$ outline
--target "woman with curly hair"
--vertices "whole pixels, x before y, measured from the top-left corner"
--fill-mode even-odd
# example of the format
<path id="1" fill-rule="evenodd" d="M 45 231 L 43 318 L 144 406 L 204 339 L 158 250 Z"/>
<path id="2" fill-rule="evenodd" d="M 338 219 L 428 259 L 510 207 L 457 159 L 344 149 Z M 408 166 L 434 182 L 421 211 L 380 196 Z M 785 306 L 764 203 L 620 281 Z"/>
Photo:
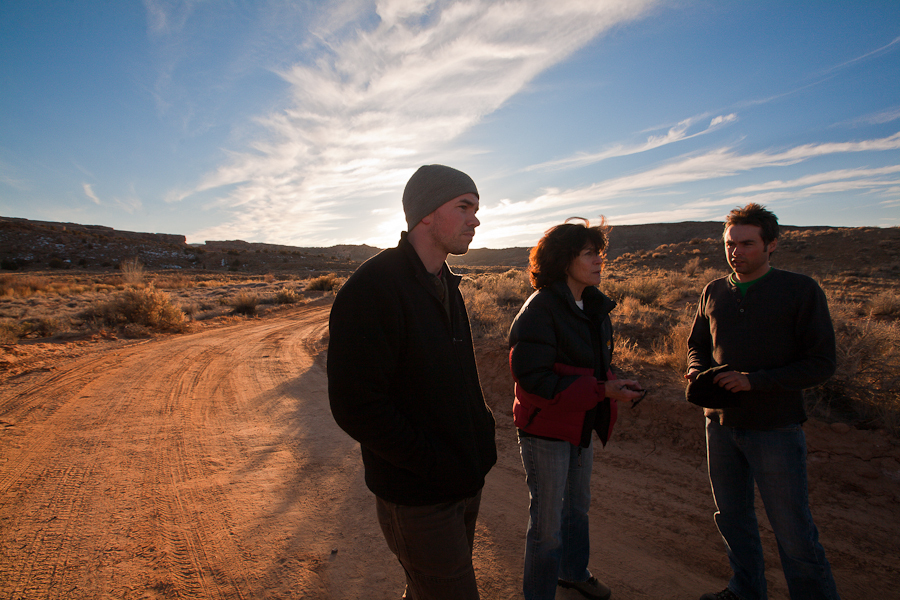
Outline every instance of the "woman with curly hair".
<path id="1" fill-rule="evenodd" d="M 575 589 L 587 598 L 606 600 L 612 592 L 588 570 L 589 552 L 588 510 L 590 505 L 590 478 L 593 460 L 592 434 L 595 430 L 604 445 L 608 440 L 617 416 L 617 401 L 638 401 L 644 392 L 636 379 L 616 379 L 611 370 L 613 349 L 610 313 L 616 303 L 599 291 L 608 230 L 604 222 L 592 227 L 587 219 L 575 218 L 548 230 L 530 253 L 530 280 L 536 291 L 529 297 L 514 320 L 509 333 L 510 365 L 515 381 L 514 417 L 530 498 L 530 517 L 527 529 L 523 589 L 526 600 L 547 600 L 555 598 L 557 586 Z"/>

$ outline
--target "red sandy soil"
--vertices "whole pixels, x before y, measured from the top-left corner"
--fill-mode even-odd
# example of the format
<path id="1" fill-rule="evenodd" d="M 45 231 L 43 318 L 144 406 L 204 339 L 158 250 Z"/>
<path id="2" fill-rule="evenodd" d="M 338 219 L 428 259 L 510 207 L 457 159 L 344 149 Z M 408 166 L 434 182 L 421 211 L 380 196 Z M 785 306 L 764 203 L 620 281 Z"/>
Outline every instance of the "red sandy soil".
<path id="1" fill-rule="evenodd" d="M 0 532 L 0 597 L 11 599 L 61 598 L 82 599 L 397 599 L 403 590 L 403 573 L 383 541 L 375 519 L 373 498 L 364 485 L 358 446 L 333 423 L 328 406 L 323 347 L 327 338 L 327 304 L 299 307 L 220 328 L 135 342 L 107 341 L 4 347 L 0 353 Z M 591 531 L 593 572 L 612 587 L 614 600 L 695 600 L 703 593 L 724 588 L 730 572 L 712 517 L 714 510 L 705 470 L 702 413 L 683 401 L 683 391 L 644 380 L 652 392 L 637 409 L 622 408 L 612 443 L 595 451 Z M 844 600 L 896 599 L 900 572 L 900 444 L 883 432 L 859 430 L 812 421 L 807 424 L 811 500 L 815 518 Z M 504 348 L 479 343 L 479 364 L 486 395 L 497 417 L 499 461 L 488 477 L 476 539 L 475 564 L 483 599 L 519 598 L 528 498 L 510 414 L 511 390 Z M 788 598 L 774 540 L 760 508 L 771 599 Z"/>

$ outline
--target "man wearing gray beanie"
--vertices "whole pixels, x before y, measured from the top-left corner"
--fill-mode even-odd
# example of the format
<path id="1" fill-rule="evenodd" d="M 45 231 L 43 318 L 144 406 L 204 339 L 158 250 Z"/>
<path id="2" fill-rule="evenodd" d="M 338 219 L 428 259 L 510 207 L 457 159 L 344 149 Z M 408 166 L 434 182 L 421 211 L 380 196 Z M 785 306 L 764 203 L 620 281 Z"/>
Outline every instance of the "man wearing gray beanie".
<path id="1" fill-rule="evenodd" d="M 495 425 L 479 383 L 469 322 L 459 287 L 460 278 L 445 264 L 448 254 L 466 254 L 478 224 L 479 193 L 471 177 L 444 165 L 420 166 L 407 183 L 402 201 L 408 227 L 396 248 L 386 249 L 360 266 L 337 293 L 331 312 L 327 368 L 330 406 L 337 424 L 360 444 L 367 485 L 375 496 L 377 516 L 388 546 L 404 569 L 407 587 L 403 598 L 419 600 L 475 600 L 479 598 L 472 560 L 475 527 L 486 474 L 496 462 Z"/>

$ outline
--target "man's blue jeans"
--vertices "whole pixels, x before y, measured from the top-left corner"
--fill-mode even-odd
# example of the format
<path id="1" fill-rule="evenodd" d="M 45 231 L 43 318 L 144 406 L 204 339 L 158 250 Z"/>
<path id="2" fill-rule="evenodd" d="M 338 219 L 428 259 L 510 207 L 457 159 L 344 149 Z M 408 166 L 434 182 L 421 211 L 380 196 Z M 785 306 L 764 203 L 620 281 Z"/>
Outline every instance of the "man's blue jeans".
<path id="1" fill-rule="evenodd" d="M 766 600 L 767 594 L 763 555 L 754 505 L 754 480 L 758 487 L 768 518 L 776 537 L 782 565 L 791 598 L 795 600 L 839 600 L 830 566 L 818 538 L 818 533 L 809 508 L 806 461 L 807 455 L 805 435 L 800 424 L 769 431 L 760 431 L 720 426 L 717 420 L 707 419 L 707 444 L 709 475 L 717 510 L 715 520 L 723 538 L 734 575 L 727 587 L 744 600 Z"/>
<path id="2" fill-rule="evenodd" d="M 592 447 L 580 448 L 566 441 L 554 441 L 520 435 L 518 439 L 530 497 L 530 515 L 526 539 L 523 591 L 526 600 L 551 600 L 555 597 L 558 579 L 573 581 L 587 581 L 591 576 L 588 567 L 590 550 L 589 541 L 588 512 L 590 505 L 590 481 L 593 459 Z"/>

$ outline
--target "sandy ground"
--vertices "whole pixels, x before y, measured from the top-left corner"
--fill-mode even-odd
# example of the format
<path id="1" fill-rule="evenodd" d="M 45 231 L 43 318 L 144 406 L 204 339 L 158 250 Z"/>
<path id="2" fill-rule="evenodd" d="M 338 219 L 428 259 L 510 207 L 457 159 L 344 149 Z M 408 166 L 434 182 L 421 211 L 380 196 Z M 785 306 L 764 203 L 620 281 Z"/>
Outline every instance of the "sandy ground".
<path id="1" fill-rule="evenodd" d="M 8 346 L 1 355 L 7 373 L 0 387 L 0 597 L 12 599 L 60 598 L 397 599 L 403 588 L 403 573 L 386 547 L 375 522 L 373 498 L 364 486 L 358 446 L 333 424 L 328 406 L 322 347 L 327 331 L 328 305 L 307 305 L 222 328 L 140 342 L 107 341 L 31 348 L 47 360 L 16 369 L 24 351 Z M 652 394 L 634 411 L 624 407 L 613 440 L 606 448 L 596 448 L 591 527 L 593 572 L 613 587 L 613 599 L 695 600 L 704 592 L 721 590 L 730 573 L 712 518 L 713 507 L 705 471 L 702 414 L 682 400 L 682 389 L 664 387 L 644 378 Z M 883 433 L 811 422 L 807 426 L 812 509 L 844 600 L 899 598 L 900 569 L 900 446 Z M 479 347 L 482 381 L 498 422 L 499 462 L 488 477 L 477 535 L 475 561 L 483 599 L 519 598 L 528 499 L 509 411 L 510 385 L 503 348 Z M 761 514 L 771 599 L 788 598 L 771 532 Z"/>

